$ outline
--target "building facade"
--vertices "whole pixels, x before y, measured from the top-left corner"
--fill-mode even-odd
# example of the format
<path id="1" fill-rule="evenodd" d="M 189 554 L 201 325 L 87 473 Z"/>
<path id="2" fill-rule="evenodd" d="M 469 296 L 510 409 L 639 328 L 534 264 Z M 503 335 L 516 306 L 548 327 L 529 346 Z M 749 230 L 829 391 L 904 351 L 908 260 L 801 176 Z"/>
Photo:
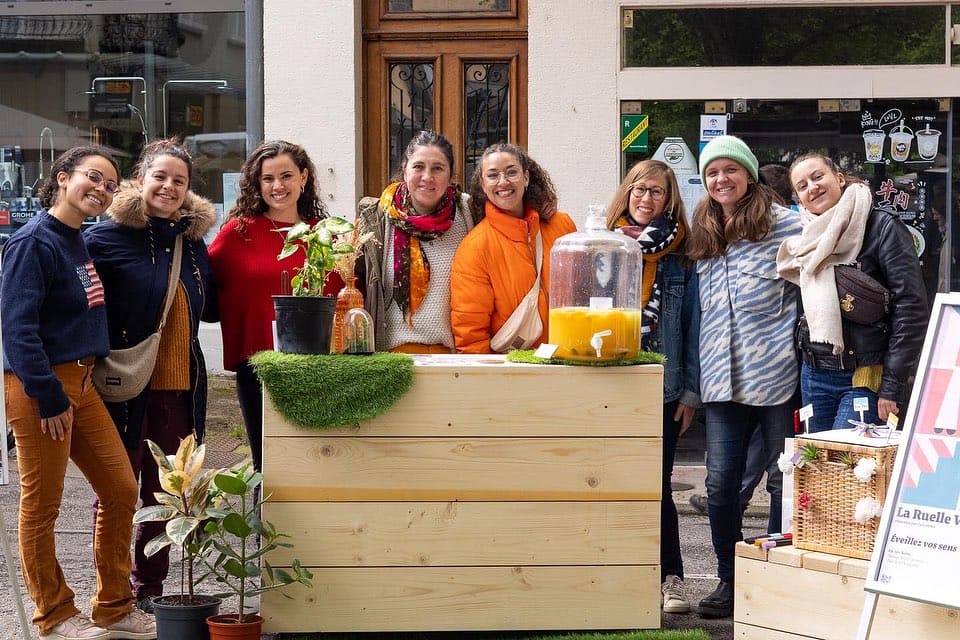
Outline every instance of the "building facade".
<path id="1" fill-rule="evenodd" d="M 467 182 L 480 152 L 488 144 L 503 139 L 523 144 L 550 173 L 560 192 L 562 208 L 581 221 L 588 205 L 606 203 L 631 162 L 656 155 L 675 164 L 690 205 L 701 192 L 693 167 L 702 142 L 723 131 L 745 138 L 763 163 L 789 164 L 800 153 L 817 149 L 872 183 L 878 202 L 898 214 L 912 228 L 930 292 L 958 287 L 957 250 L 960 168 L 954 153 L 960 97 L 960 23 L 960 3 L 919 0 L 654 0 L 323 0 L 86 0 L 16 0 L 0 4 L 0 232 L 9 232 L 36 211 L 31 192 L 54 154 L 81 142 L 99 142 L 115 149 L 126 171 L 145 139 L 166 135 L 182 136 L 197 154 L 201 191 L 229 211 L 237 171 L 249 146 L 264 138 L 285 138 L 305 145 L 316 163 L 323 195 L 333 213 L 350 216 L 359 197 L 377 193 L 395 170 L 405 143 L 417 128 L 438 128 L 454 141 L 457 153 L 456 179 Z"/>

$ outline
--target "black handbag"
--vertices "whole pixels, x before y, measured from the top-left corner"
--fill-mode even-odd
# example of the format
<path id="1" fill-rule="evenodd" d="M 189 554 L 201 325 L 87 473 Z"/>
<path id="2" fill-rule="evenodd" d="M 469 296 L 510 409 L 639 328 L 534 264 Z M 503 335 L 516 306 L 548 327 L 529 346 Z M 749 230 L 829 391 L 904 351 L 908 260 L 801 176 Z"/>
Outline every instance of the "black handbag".
<path id="1" fill-rule="evenodd" d="M 889 290 L 874 278 L 860 270 L 860 264 L 856 263 L 852 265 L 836 265 L 835 270 L 835 278 L 842 318 L 861 325 L 871 325 L 884 320 L 888 317 L 890 310 L 891 294 Z"/>

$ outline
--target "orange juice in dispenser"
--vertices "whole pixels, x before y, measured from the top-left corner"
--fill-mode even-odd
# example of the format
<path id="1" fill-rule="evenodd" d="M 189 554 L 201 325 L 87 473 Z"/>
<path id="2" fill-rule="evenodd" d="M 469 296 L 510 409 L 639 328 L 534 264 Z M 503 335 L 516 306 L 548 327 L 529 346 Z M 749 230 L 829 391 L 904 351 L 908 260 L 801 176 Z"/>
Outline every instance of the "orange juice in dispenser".
<path id="1" fill-rule="evenodd" d="M 549 334 L 549 342 L 558 346 L 554 358 L 581 361 L 611 361 L 636 357 L 640 350 L 641 321 L 640 294 L 642 263 L 642 254 L 637 242 L 624 235 L 607 230 L 602 207 L 590 206 L 584 231 L 563 236 L 555 242 L 551 252 Z"/>

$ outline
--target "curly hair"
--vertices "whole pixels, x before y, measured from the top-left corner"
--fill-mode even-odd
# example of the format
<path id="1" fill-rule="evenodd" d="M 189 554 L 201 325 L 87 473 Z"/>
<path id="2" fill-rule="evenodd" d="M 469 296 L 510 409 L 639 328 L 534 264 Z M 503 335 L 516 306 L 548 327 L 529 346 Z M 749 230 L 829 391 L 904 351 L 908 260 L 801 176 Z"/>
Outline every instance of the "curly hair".
<path id="1" fill-rule="evenodd" d="M 769 233 L 771 222 L 769 211 L 772 205 L 780 200 L 777 195 L 769 186 L 752 182 L 748 184 L 746 193 L 737 203 L 733 215 L 725 218 L 721 205 L 707 195 L 702 198 L 695 209 L 690 237 L 687 245 L 688 251 L 687 257 L 691 260 L 707 259 L 724 255 L 728 245 L 741 239 L 753 242 L 761 240 Z"/>
<path id="2" fill-rule="evenodd" d="M 523 194 L 524 205 L 533 208 L 539 212 L 541 218 L 548 219 L 556 209 L 558 200 L 557 194 L 552 181 L 546 171 L 527 154 L 520 146 L 509 143 L 498 143 L 488 147 L 484 150 L 471 178 L 469 189 L 471 211 L 475 221 L 479 222 L 485 215 L 485 207 L 487 197 L 483 189 L 483 159 L 495 153 L 509 153 L 515 157 L 523 170 L 529 172 L 529 182 Z"/>
<path id="3" fill-rule="evenodd" d="M 174 138 L 155 140 L 144 146 L 134 169 L 134 178 L 144 176 L 156 160 L 163 156 L 171 156 L 184 162 L 187 167 L 188 188 L 192 182 L 193 172 L 193 159 L 183 146 Z"/>
<path id="4" fill-rule="evenodd" d="M 246 159 L 241 168 L 241 175 L 238 186 L 239 194 L 236 203 L 229 213 L 229 218 L 237 218 L 237 230 L 242 234 L 245 230 L 247 220 L 266 213 L 268 208 L 261 195 L 261 180 L 263 161 L 285 154 L 291 158 L 300 171 L 307 170 L 307 179 L 297 202 L 297 211 L 301 220 L 311 222 L 327 217 L 327 211 L 318 191 L 315 168 L 311 160 L 303 147 L 283 140 L 274 140 L 261 143 Z"/>
<path id="5" fill-rule="evenodd" d="M 55 160 L 44 182 L 38 190 L 38 196 L 41 206 L 48 210 L 56 203 L 59 192 L 58 174 L 62 172 L 70 174 L 86 158 L 92 156 L 99 156 L 109 161 L 114 168 L 119 180 L 120 172 L 117 162 L 109 151 L 102 147 L 96 146 L 78 146 L 67 150 Z"/>

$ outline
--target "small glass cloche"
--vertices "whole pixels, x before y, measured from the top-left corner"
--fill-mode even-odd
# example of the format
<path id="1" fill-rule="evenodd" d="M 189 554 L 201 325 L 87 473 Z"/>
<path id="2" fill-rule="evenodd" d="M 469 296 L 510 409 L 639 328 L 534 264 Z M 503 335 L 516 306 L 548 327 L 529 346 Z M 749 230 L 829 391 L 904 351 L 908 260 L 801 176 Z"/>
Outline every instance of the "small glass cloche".
<path id="1" fill-rule="evenodd" d="M 373 320 L 369 313 L 363 308 L 355 308 L 348 311 L 345 316 L 343 330 L 343 338 L 344 354 L 357 355 L 368 355 L 374 353 L 375 349 L 374 331 Z"/>

